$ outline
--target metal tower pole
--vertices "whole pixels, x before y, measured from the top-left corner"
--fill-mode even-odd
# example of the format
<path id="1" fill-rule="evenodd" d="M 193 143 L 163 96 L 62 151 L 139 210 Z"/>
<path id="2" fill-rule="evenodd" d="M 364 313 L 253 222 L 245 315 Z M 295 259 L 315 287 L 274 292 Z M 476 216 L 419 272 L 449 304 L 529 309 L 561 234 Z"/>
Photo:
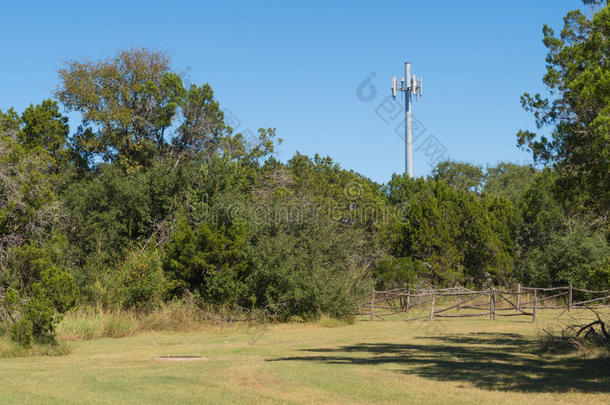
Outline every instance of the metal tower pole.
<path id="1" fill-rule="evenodd" d="M 418 98 L 423 95 L 423 80 L 420 76 L 419 81 L 415 75 L 411 77 L 411 62 L 405 62 L 405 73 L 404 82 L 402 79 L 400 87 L 398 86 L 398 82 L 395 75 L 392 80 L 392 96 L 395 100 L 398 91 L 403 92 L 405 96 L 405 135 L 404 139 L 405 143 L 405 174 L 414 179 L 413 146 L 412 108 L 413 106 L 412 102 L 415 95 Z"/>
<path id="2" fill-rule="evenodd" d="M 405 85 L 406 89 L 405 94 L 405 171 L 411 179 L 414 177 L 413 150 L 413 139 L 412 116 L 412 86 L 414 86 L 410 72 L 411 68 L 411 62 L 405 62 Z"/>

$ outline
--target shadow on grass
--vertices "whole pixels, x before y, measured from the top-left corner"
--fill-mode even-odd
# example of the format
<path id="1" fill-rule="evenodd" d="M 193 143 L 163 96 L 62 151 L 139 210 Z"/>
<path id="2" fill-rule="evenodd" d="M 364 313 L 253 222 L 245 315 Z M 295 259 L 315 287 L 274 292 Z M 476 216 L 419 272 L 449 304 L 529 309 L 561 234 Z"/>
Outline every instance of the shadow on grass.
<path id="1" fill-rule="evenodd" d="M 308 361 L 342 365 L 362 365 L 367 366 L 384 365 L 399 366 L 395 371 L 441 381 L 468 382 L 479 388 L 491 390 L 531 392 L 610 392 L 610 359 L 604 358 L 552 357 L 538 352 L 536 342 L 517 334 L 503 333 L 471 333 L 467 334 L 415 338 L 434 342 L 423 344 L 364 343 L 334 348 L 323 348 L 302 350 L 318 355 L 309 355 L 271 359 L 267 361 Z"/>

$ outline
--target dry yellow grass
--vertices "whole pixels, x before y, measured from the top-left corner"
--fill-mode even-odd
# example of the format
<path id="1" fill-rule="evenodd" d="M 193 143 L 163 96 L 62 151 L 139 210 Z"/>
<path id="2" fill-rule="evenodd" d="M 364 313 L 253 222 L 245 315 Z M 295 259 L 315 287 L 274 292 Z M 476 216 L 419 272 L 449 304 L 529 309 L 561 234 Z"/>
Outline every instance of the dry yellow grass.
<path id="1" fill-rule="evenodd" d="M 0 402 L 15 404 L 93 403 L 106 404 L 171 402 L 176 404 L 227 403 L 427 403 L 450 404 L 495 403 L 502 404 L 525 403 L 572 403 L 605 404 L 610 402 L 610 360 L 593 354 L 547 355 L 538 352 L 535 338 L 542 329 L 557 322 L 558 311 L 541 311 L 538 322 L 533 325 L 528 319 L 454 319 L 430 323 L 426 321 L 408 323 L 400 320 L 368 322 L 359 320 L 351 326 L 332 322 L 245 327 L 212 327 L 189 333 L 146 332 L 119 339 L 102 338 L 93 340 L 70 342 L 72 352 L 66 356 L 0 359 Z M 189 362 L 159 362 L 155 358 L 168 355 L 205 356 L 209 361 Z"/>

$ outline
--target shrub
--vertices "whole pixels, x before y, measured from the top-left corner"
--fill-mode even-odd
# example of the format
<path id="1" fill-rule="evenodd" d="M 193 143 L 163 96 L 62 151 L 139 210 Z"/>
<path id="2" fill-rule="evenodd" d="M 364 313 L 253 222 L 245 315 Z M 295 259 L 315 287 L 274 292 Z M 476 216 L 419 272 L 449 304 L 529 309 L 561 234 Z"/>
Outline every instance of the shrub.
<path id="1" fill-rule="evenodd" d="M 25 348 L 30 348 L 32 344 L 33 336 L 33 323 L 29 319 L 25 318 L 21 318 L 15 322 L 11 325 L 10 330 L 10 336 L 12 340 L 20 345 Z"/>
<path id="2" fill-rule="evenodd" d="M 299 227 L 294 227 L 289 224 L 268 224 L 274 230 L 264 229 L 250 249 L 249 255 L 252 261 L 250 273 L 245 280 L 249 292 L 248 297 L 257 307 L 262 308 L 284 320 L 294 317 L 299 317 L 305 320 L 314 320 L 325 314 L 338 318 L 347 318 L 353 315 L 359 302 L 373 286 L 367 275 L 368 266 L 365 262 L 365 250 L 361 233 L 354 229 L 343 229 L 339 224 L 321 221 L 317 223 L 304 223 Z"/>
<path id="3" fill-rule="evenodd" d="M 240 280 L 248 265 L 244 249 L 246 238 L 246 228 L 240 223 L 235 223 L 216 225 L 202 223 L 191 226 L 183 215 L 178 221 L 177 228 L 166 248 L 164 267 L 172 283 L 173 294 L 178 297 L 186 290 L 204 297 L 208 302 L 216 304 L 229 303 L 236 304 L 243 290 L 243 286 Z"/>
<path id="4" fill-rule="evenodd" d="M 137 252 L 135 251 L 130 252 L 124 262 L 119 266 L 118 273 L 118 281 L 119 285 L 117 289 L 118 299 L 119 306 L 126 309 L 131 308 L 149 311 L 161 305 L 165 294 L 167 290 L 167 284 L 163 272 L 161 261 L 158 252 L 154 249 L 148 249 Z"/>
<path id="5" fill-rule="evenodd" d="M 30 347 L 33 341 L 43 344 L 55 344 L 55 329 L 63 314 L 75 306 L 78 298 L 78 291 L 73 278 L 70 274 L 54 266 L 40 271 L 40 280 L 35 282 L 30 286 L 19 291 L 14 288 L 9 288 L 6 293 L 3 302 L 5 308 L 12 323 L 9 329 L 11 338 L 24 347 Z"/>

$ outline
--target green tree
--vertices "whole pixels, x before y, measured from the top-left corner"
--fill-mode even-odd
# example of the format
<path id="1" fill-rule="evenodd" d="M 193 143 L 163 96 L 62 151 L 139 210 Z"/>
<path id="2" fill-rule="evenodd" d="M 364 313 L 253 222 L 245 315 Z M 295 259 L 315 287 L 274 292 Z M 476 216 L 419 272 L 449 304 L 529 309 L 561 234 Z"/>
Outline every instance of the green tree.
<path id="1" fill-rule="evenodd" d="M 216 226 L 212 226 L 208 223 L 202 223 L 191 226 L 185 217 L 180 217 L 177 228 L 167 246 L 164 266 L 165 271 L 173 285 L 174 293 L 182 292 L 186 290 L 198 293 L 209 302 L 216 303 L 236 303 L 241 297 L 243 288 L 241 281 L 247 268 L 247 260 L 244 249 L 246 240 L 246 231 L 243 225 L 238 222 Z"/>
<path id="2" fill-rule="evenodd" d="M 512 277 L 513 267 L 513 245 L 518 221 L 515 209 L 511 203 L 498 197 L 483 198 L 469 191 L 448 186 L 444 181 L 426 180 L 422 178 L 413 180 L 403 176 L 394 176 L 387 186 L 391 202 L 402 209 L 403 216 L 392 251 L 394 257 L 412 259 L 415 264 L 409 264 L 419 276 L 421 281 L 426 281 L 433 285 L 469 284 L 479 286 L 494 283 L 506 283 Z"/>
<path id="3" fill-rule="evenodd" d="M 25 149 L 13 138 L 0 135 L 0 267 L 5 263 L 10 249 L 22 245 L 31 239 L 43 240 L 45 236 L 50 234 L 57 225 L 61 215 L 60 204 L 53 189 L 56 177 L 47 171 L 53 161 L 47 152 L 39 147 L 29 151 Z"/>
<path id="4" fill-rule="evenodd" d="M 24 112 L 21 118 L 24 124 L 19 134 L 20 143 L 26 148 L 31 149 L 39 147 L 47 150 L 54 159 L 58 162 L 65 159 L 66 149 L 66 144 L 69 132 L 68 118 L 62 115 L 59 111 L 57 102 L 47 99 L 40 104 L 35 106 L 31 104 Z"/>
<path id="5" fill-rule="evenodd" d="M 219 149 L 221 143 L 225 138 L 227 128 L 224 123 L 224 115 L 220 108 L 219 103 L 214 100 L 214 94 L 210 85 L 206 84 L 202 86 L 191 85 L 180 104 L 181 111 L 183 118 L 182 122 L 173 141 L 173 148 L 177 156 L 177 163 L 185 155 L 195 155 L 205 150 L 209 155 Z"/>
<path id="6" fill-rule="evenodd" d="M 554 165 L 560 175 L 559 184 L 563 193 L 571 197 L 584 193 L 588 205 L 596 209 L 604 218 L 610 206 L 610 91 L 610 76 L 607 63 L 610 53 L 610 6 L 606 4 L 590 19 L 578 10 L 569 12 L 564 19 L 564 26 L 558 38 L 549 26 L 544 25 L 544 45 L 548 48 L 547 71 L 543 79 L 551 97 L 546 98 L 538 94 L 533 96 L 527 93 L 522 96 L 522 106 L 534 114 L 538 130 L 549 125 L 552 129 L 551 138 L 528 131 L 519 131 L 518 144 L 531 150 L 535 160 Z M 587 1 L 586 4 L 600 4 L 600 1 Z"/>
<path id="7" fill-rule="evenodd" d="M 64 194 L 64 202 L 70 214 L 67 224 L 69 228 L 69 241 L 78 247 L 80 254 L 85 257 L 100 253 L 107 258 L 107 263 L 114 263 L 122 258 L 125 248 L 130 247 L 132 241 L 142 241 L 150 236 L 153 219 L 151 213 L 151 195 L 149 185 L 149 178 L 146 172 L 135 172 L 125 177 L 124 170 L 116 165 L 103 165 L 99 166 L 96 171 L 83 179 L 73 183 Z"/>
<path id="8" fill-rule="evenodd" d="M 92 131 L 78 134 L 83 138 L 80 143 L 88 151 L 99 155 L 106 161 L 121 160 L 126 167 L 131 169 L 149 165 L 155 158 L 167 151 L 166 132 L 171 126 L 186 92 L 178 74 L 172 72 L 169 66 L 170 60 L 164 53 L 138 48 L 122 51 L 114 58 L 93 62 L 70 61 L 59 72 L 62 83 L 55 95 L 67 108 L 82 113 L 84 125 L 91 124 L 95 126 Z"/>
<path id="9" fill-rule="evenodd" d="M 0 111 L 0 136 L 10 138 L 15 138 L 20 128 L 22 123 L 21 119 L 14 109 L 11 108 L 5 112 Z"/>
<path id="10" fill-rule="evenodd" d="M 10 328 L 12 338 L 24 346 L 29 346 L 32 340 L 46 344 L 55 342 L 55 327 L 61 319 L 61 315 L 75 306 L 79 295 L 73 276 L 69 272 L 62 268 L 61 258 L 51 244 L 44 246 L 38 243 L 31 241 L 25 245 L 13 247 L 9 253 L 9 258 L 0 270 L 0 290 L 7 290 L 3 305 L 10 315 L 11 324 Z"/>
<path id="11" fill-rule="evenodd" d="M 518 242 L 520 246 L 520 251 L 525 252 L 529 247 L 542 246 L 549 242 L 551 235 L 561 231 L 567 222 L 568 216 L 565 206 L 557 196 L 557 190 L 556 183 L 558 179 L 557 173 L 549 169 L 544 169 L 535 179 L 520 199 L 518 204 L 523 222 L 519 232 L 520 233 Z"/>
<path id="12" fill-rule="evenodd" d="M 502 162 L 494 166 L 487 168 L 485 176 L 485 183 L 483 188 L 483 192 L 492 195 L 504 198 L 515 204 L 523 194 L 530 186 L 534 180 L 537 174 L 537 170 L 530 166 L 522 165 L 506 162 Z"/>
<path id="13" fill-rule="evenodd" d="M 160 306 L 164 300 L 168 285 L 163 270 L 161 257 L 156 249 L 150 247 L 147 249 L 139 249 L 128 252 L 126 259 L 118 265 L 117 274 L 112 281 L 116 282 L 110 294 L 115 295 L 114 304 L 125 309 L 152 310 Z"/>
<path id="14" fill-rule="evenodd" d="M 522 269 L 523 273 L 523 281 L 535 286 L 564 286 L 571 283 L 578 287 L 598 290 L 608 288 L 610 284 L 610 273 L 608 269 L 607 261 L 610 256 L 610 247 L 601 232 L 591 230 L 587 224 L 578 220 L 574 220 L 561 231 L 551 234 L 546 244 L 533 247 L 527 251 L 523 259 Z"/>
<path id="15" fill-rule="evenodd" d="M 458 162 L 449 160 L 445 160 L 438 163 L 432 172 L 432 178 L 437 181 L 441 180 L 450 186 L 465 190 L 477 192 L 481 188 L 484 178 L 484 174 L 483 169 L 479 166 L 464 162 Z"/>

